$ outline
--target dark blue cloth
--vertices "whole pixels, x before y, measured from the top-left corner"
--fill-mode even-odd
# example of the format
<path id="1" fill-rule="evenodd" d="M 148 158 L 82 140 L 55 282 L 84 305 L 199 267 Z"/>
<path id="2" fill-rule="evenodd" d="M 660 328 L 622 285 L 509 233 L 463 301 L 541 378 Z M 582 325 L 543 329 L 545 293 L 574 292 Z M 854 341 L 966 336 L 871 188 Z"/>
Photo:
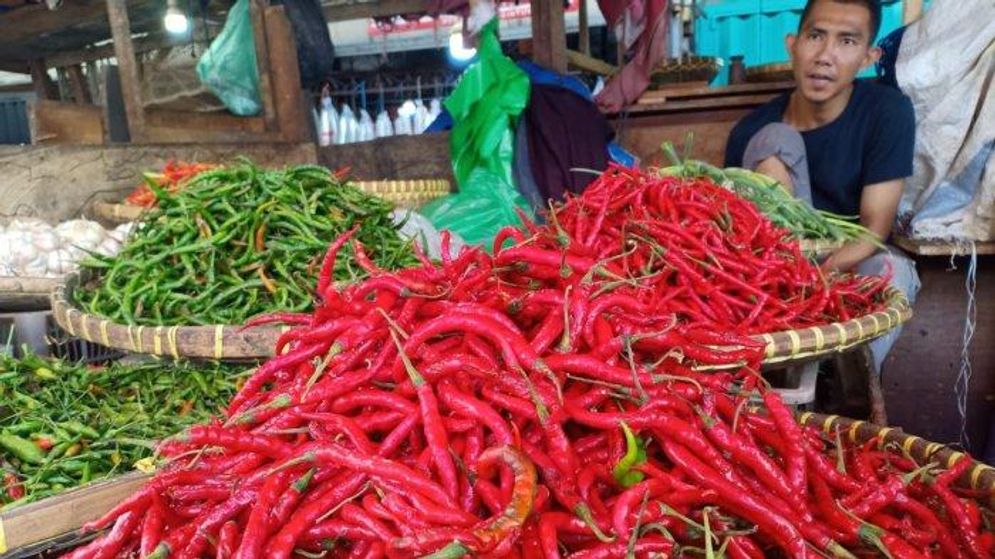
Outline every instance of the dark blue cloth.
<path id="1" fill-rule="evenodd" d="M 814 206 L 819 209 L 850 216 L 859 215 L 860 198 L 864 186 L 891 180 L 905 178 L 911 175 L 915 132 L 915 116 L 911 101 L 897 89 L 859 79 L 855 84 L 848 105 L 835 121 L 813 130 L 801 132 L 805 145 Z M 747 144 L 756 132 L 769 123 L 781 121 L 790 95 L 790 91 L 758 108 L 741 120 L 732 130 L 726 148 L 725 165 L 741 167 Z"/>
<path id="2" fill-rule="evenodd" d="M 423 133 L 429 133 L 440 132 L 450 130 L 453 126 L 454 122 L 451 115 L 445 107 L 443 106 L 441 111 L 437 117 L 433 121 L 424 131 Z"/>
<path id="3" fill-rule="evenodd" d="M 882 51 L 882 54 L 875 66 L 876 73 L 881 83 L 898 88 L 896 70 L 896 66 L 903 37 L 907 27 L 903 26 L 895 30 L 881 40 L 878 44 Z"/>
<path id="4" fill-rule="evenodd" d="M 521 60 L 516 64 L 529 76 L 530 82 L 534 85 L 548 85 L 557 86 L 571 91 L 588 100 L 594 100 L 591 92 L 585 84 L 577 78 L 560 74 L 552 70 L 547 69 L 529 60 Z"/>

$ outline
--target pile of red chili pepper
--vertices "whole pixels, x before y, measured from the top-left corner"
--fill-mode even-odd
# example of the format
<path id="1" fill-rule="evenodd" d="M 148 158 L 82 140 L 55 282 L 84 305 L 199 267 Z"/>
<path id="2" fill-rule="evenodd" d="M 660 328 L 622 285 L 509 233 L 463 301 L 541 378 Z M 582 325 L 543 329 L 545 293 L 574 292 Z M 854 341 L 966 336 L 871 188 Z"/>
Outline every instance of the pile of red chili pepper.
<path id="1" fill-rule="evenodd" d="M 628 171 L 629 185 L 604 186 L 621 175 L 608 173 L 595 186 L 591 200 L 575 199 L 493 257 L 472 248 L 452 257 L 443 234 L 443 261 L 392 272 L 377 269 L 360 245 L 353 252 L 369 278 L 340 288 L 330 281 L 337 252 L 351 240 L 348 232 L 330 246 L 317 286 L 324 299 L 311 314 L 278 314 L 265 318 L 294 325 L 278 342 L 277 356 L 259 367 L 229 404 L 226 418 L 168 439 L 158 449 L 169 461 L 146 487 L 85 528 L 111 530 L 67 557 L 392 557 L 595 558 L 688 556 L 747 558 L 790 556 L 989 557 L 992 549 L 991 516 L 953 484 L 972 462 L 963 457 L 949 471 L 870 444 L 855 446 L 797 423 L 787 407 L 757 379 L 762 348 L 702 309 L 724 294 L 746 296 L 753 290 L 729 280 L 721 292 L 696 283 L 719 277 L 715 242 L 702 233 L 698 266 L 707 265 L 710 275 L 685 281 L 673 255 L 690 238 L 648 232 L 651 210 L 632 209 L 640 204 L 677 205 L 688 215 L 710 211 L 672 198 L 680 183 L 646 178 Z M 811 323 L 848 307 L 835 302 L 837 290 L 862 288 L 857 280 L 822 276 L 757 218 L 755 236 L 730 227 L 744 247 L 770 246 L 753 257 L 774 267 L 770 290 L 756 297 L 763 320 Z M 782 278 L 792 270 L 820 281 L 797 288 L 830 291 L 821 307 Z M 793 317 L 772 302 L 774 293 L 806 308 Z M 721 372 L 696 371 L 696 367 L 733 365 Z M 778 255 L 797 256 L 799 262 L 777 263 Z M 750 314 L 729 302 L 732 317 Z M 613 187 L 607 203 L 595 195 Z M 631 225 L 617 214 L 632 212 Z M 729 199 L 730 213 L 743 210 Z"/>
<path id="2" fill-rule="evenodd" d="M 146 182 L 136 187 L 126 198 L 125 203 L 145 207 L 152 207 L 156 205 L 157 197 L 148 184 L 150 182 L 154 183 L 158 188 L 174 193 L 182 188 L 192 178 L 201 172 L 217 168 L 218 165 L 202 163 L 188 163 L 180 161 L 169 160 L 159 173 L 145 173 L 143 177 Z"/>

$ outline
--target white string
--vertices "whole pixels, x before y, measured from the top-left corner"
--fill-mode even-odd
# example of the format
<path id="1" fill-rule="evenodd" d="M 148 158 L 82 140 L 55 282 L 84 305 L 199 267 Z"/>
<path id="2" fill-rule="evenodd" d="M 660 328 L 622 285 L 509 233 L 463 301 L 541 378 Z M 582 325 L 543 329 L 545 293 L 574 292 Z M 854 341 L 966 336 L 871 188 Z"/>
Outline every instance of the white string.
<path id="1" fill-rule="evenodd" d="M 967 295 L 967 305 L 960 357 L 960 366 L 955 384 L 955 394 L 957 402 L 957 407 L 961 422 L 960 427 L 960 441 L 965 449 L 969 448 L 970 442 L 967 430 L 967 412 L 970 383 L 973 371 L 971 363 L 969 350 L 975 331 L 977 309 L 975 296 L 976 288 L 977 256 L 975 243 L 970 241 L 970 260 L 966 276 L 965 284 Z M 951 257 L 951 264 L 953 267 L 953 257 Z"/>

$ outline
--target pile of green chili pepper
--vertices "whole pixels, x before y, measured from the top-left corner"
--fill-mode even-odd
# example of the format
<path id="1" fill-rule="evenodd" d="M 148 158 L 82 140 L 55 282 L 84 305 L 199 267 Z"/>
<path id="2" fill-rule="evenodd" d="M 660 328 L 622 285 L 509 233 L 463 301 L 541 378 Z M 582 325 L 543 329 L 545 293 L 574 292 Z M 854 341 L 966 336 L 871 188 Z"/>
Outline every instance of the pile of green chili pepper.
<path id="1" fill-rule="evenodd" d="M 136 462 L 152 455 L 155 442 L 220 413 L 220 409 L 235 392 L 237 381 L 246 367 L 220 364 L 156 363 L 131 365 L 113 364 L 106 368 L 92 368 L 83 364 L 71 364 L 30 355 L 20 359 L 0 355 L 0 509 L 37 500 L 86 483 L 131 470 Z"/>
<path id="2" fill-rule="evenodd" d="M 135 325 L 239 324 L 254 315 L 277 311 L 302 311 L 311 307 L 314 298 L 311 286 L 321 264 L 320 257 L 330 240 L 358 225 L 354 238 L 370 249 L 372 260 L 381 268 L 394 269 L 416 263 L 409 243 L 400 237 L 391 216 L 393 207 L 382 199 L 365 194 L 320 166 L 299 166 L 276 170 L 262 169 L 243 159 L 237 164 L 199 174 L 181 191 L 172 194 L 150 183 L 158 198 L 158 207 L 147 213 L 120 253 L 114 257 L 95 256 L 82 266 L 90 271 L 91 280 L 74 292 L 75 302 L 88 312 Z M 346 246 L 333 274 L 335 280 L 351 281 L 366 275 L 352 258 L 352 246 Z"/>

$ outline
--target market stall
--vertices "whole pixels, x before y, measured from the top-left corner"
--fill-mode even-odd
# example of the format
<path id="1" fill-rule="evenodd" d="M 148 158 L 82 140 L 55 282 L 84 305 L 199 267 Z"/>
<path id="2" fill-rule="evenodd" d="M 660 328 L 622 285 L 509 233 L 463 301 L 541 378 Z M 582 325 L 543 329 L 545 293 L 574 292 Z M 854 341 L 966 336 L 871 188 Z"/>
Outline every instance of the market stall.
<path id="1" fill-rule="evenodd" d="M 98 359 L 40 355 L 9 340 L 0 361 L 0 558 L 465 557 L 521 558 L 782 557 L 995 557 L 995 471 L 972 446 L 943 444 L 975 428 L 945 418 L 927 426 L 905 416 L 936 384 L 916 359 L 937 363 L 958 347 L 952 290 L 923 304 L 885 273 L 862 274 L 825 265 L 838 252 L 860 244 L 887 250 L 873 223 L 799 199 L 792 183 L 723 163 L 729 129 L 746 113 L 796 88 L 780 74 L 762 83 L 707 87 L 717 70 L 709 58 L 688 57 L 695 3 L 648 2 L 641 6 L 541 1 L 498 9 L 486 2 L 266 2 L 243 0 L 215 15 L 227 22 L 204 58 L 220 63 L 224 41 L 252 36 L 261 97 L 255 114 L 201 116 L 163 112 L 143 101 L 141 50 L 152 6 L 109 0 L 62 14 L 108 15 L 86 38 L 110 32 L 113 52 L 120 61 L 129 145 L 34 146 L 2 152 L 0 191 L 0 302 L 4 311 L 51 308 L 53 337 L 106 350 Z M 421 68 L 413 68 L 415 96 L 377 101 L 391 134 L 378 134 L 365 97 L 373 80 L 393 80 L 397 69 L 369 72 L 373 59 L 336 59 L 338 75 L 312 88 L 319 63 L 308 48 L 304 13 L 320 13 L 320 43 L 329 19 L 358 16 L 377 38 L 461 19 L 473 57 L 440 92 L 438 112 L 422 94 Z M 903 329 L 883 389 L 894 391 L 894 370 L 916 379 L 884 424 L 882 384 L 872 360 L 862 365 L 867 375 L 841 388 L 825 364 L 869 356 L 868 347 Z M 40 107 L 48 127 L 67 138 L 76 132 L 54 107 Z M 532 40 L 502 45 L 501 26 L 529 27 Z M 21 56 L 18 35 L 0 40 L 0 62 Z M 377 64 L 434 60 L 383 51 Z M 608 28 L 590 30 L 591 9 L 597 4 Z M 44 61 L 34 61 L 35 88 L 45 90 Z M 986 383 L 989 348 L 974 348 Z M 871 410 L 848 405 L 853 384 Z M 943 329 L 941 350 L 918 341 Z M 929 253 L 937 244 L 904 241 L 908 250 Z M 42 17 L 14 9 L 15 17 L 41 26 Z M 986 244 L 960 244 L 957 249 L 984 254 Z M 990 312 L 979 284 L 978 315 Z"/>

